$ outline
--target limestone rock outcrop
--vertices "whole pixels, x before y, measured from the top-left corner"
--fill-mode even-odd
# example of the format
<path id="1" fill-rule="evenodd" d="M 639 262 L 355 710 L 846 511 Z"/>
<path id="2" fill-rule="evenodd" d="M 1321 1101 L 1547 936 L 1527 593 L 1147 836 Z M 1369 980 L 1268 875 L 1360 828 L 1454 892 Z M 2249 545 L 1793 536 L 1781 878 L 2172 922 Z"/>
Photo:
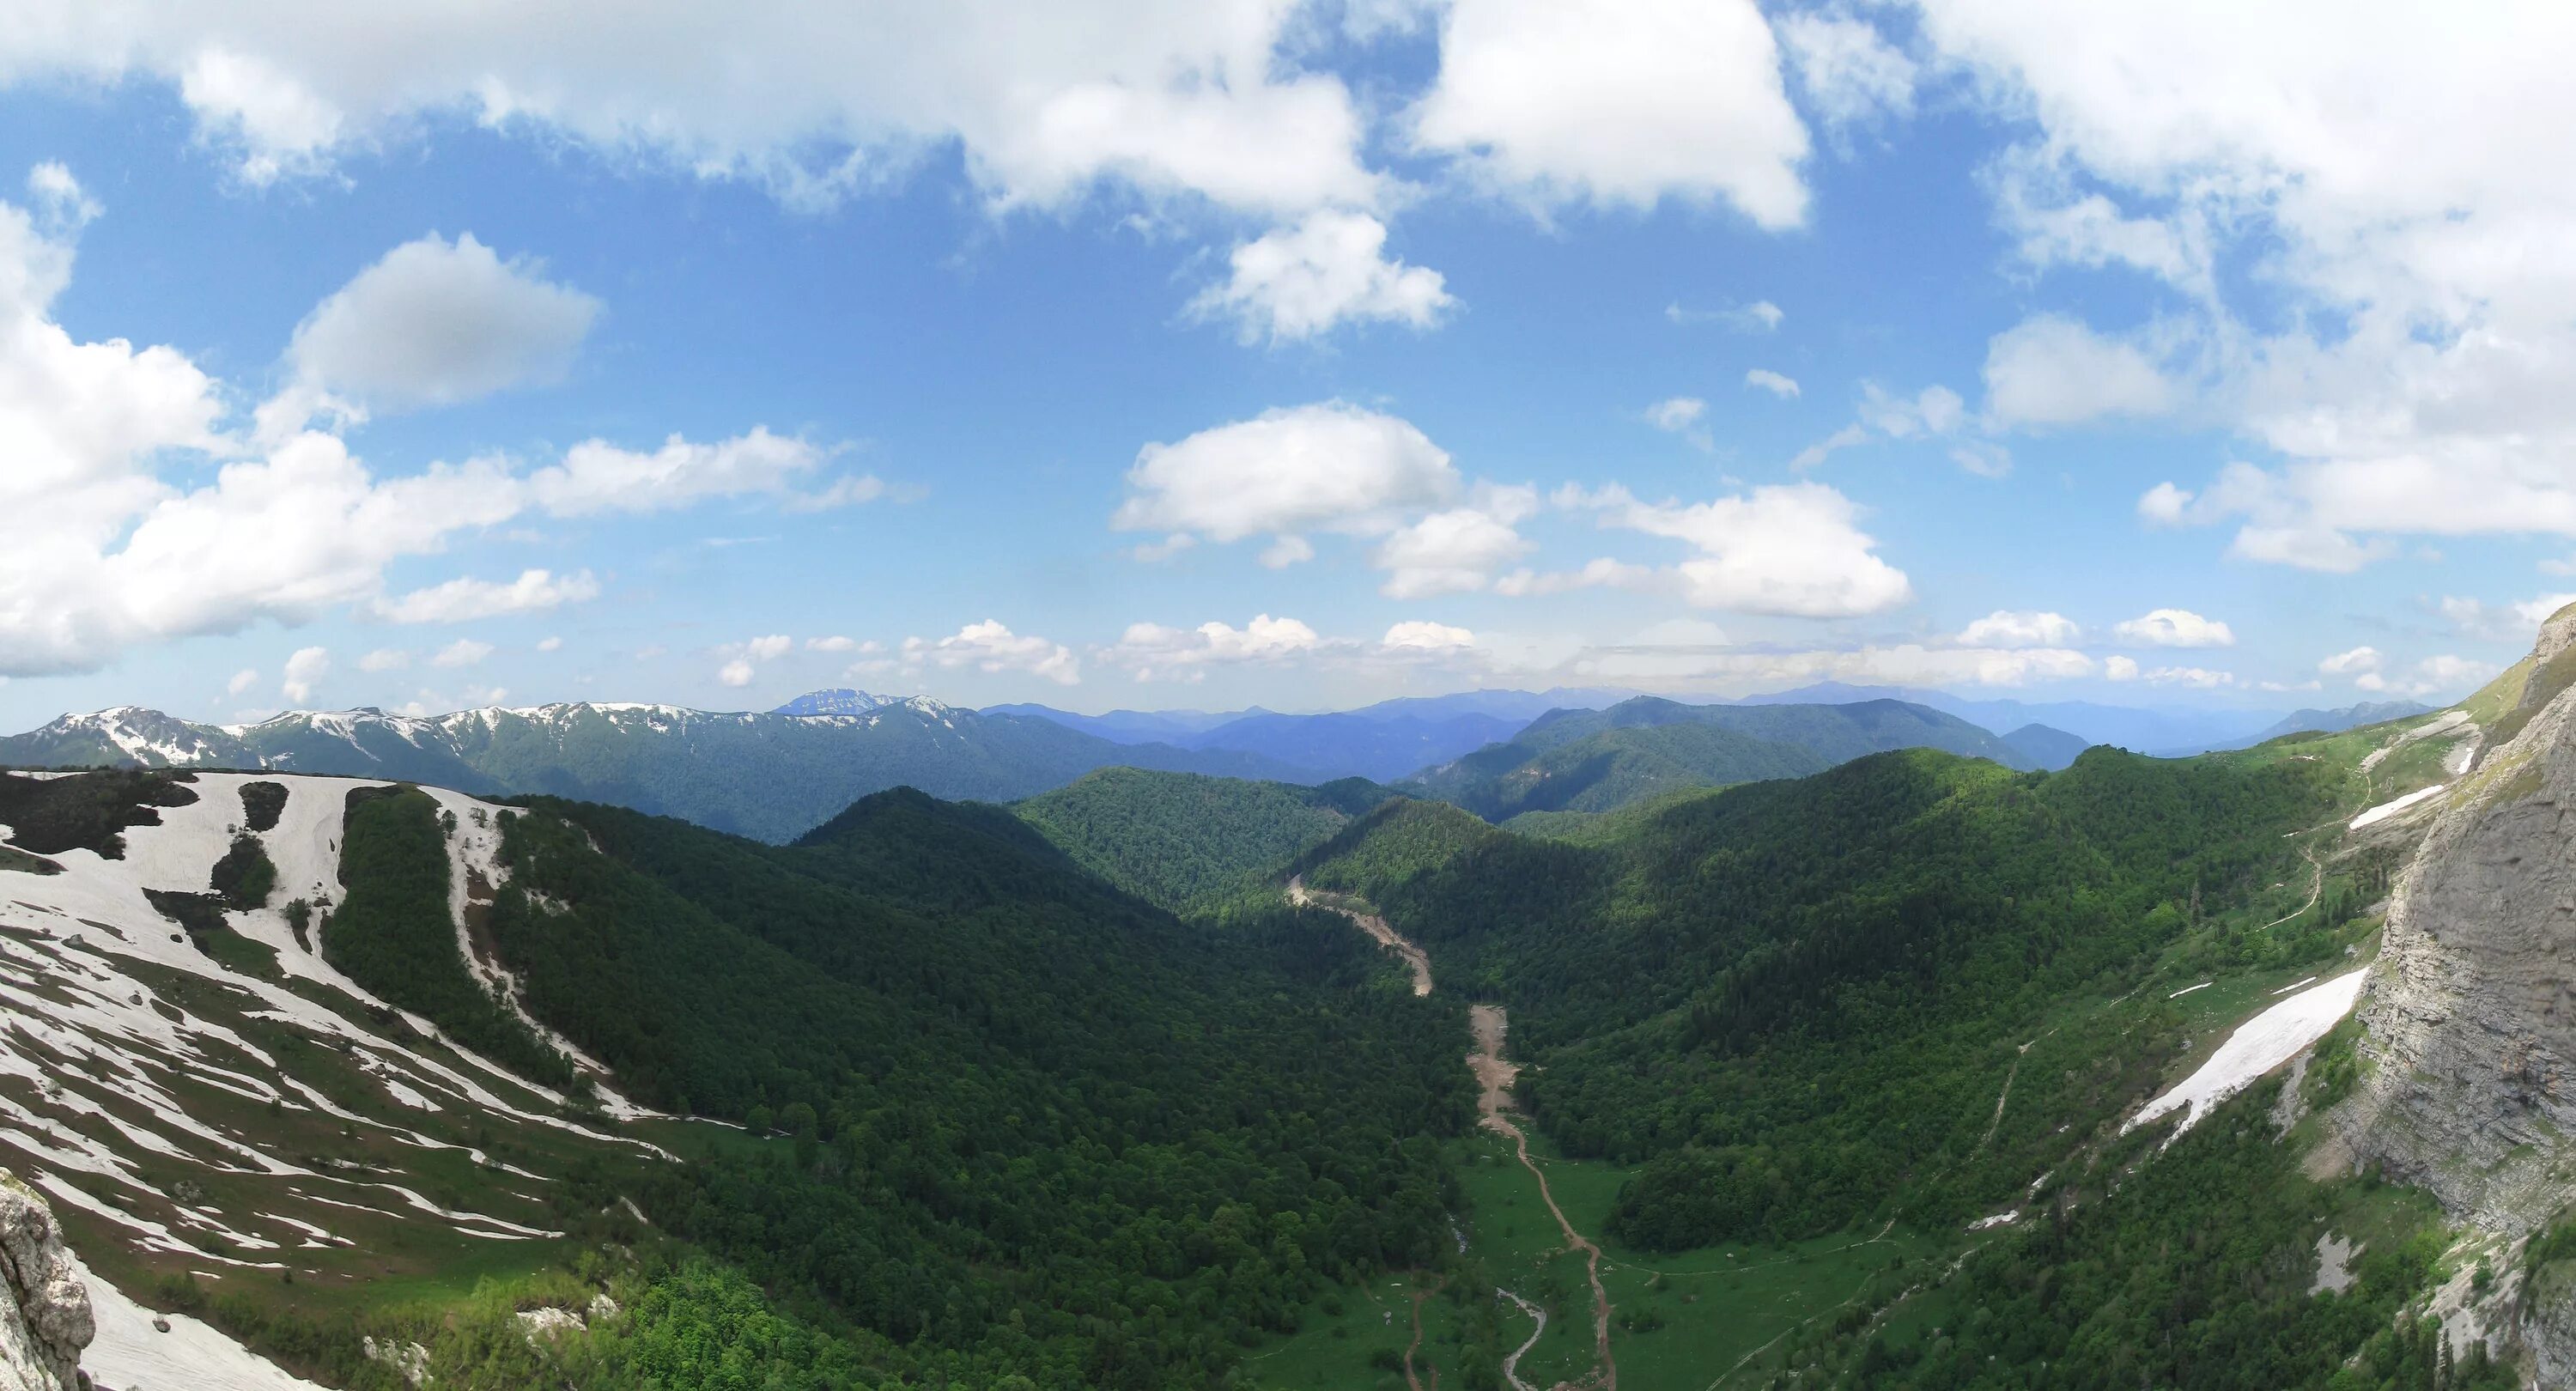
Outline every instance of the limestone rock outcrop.
<path id="1" fill-rule="evenodd" d="M 2392 898 L 2381 957 L 2361 1000 L 2365 1080 L 2332 1119 L 2356 1158 L 2433 1191 L 2450 1211 L 2491 1230 L 2518 1234 L 2551 1217 L 2576 1187 L 2576 937 L 2576 687 L 2553 690 L 2540 676 L 2576 639 L 2576 607 L 2549 621 L 2512 738 L 2487 752 L 2475 772 L 2455 782 Z"/>
<path id="2" fill-rule="evenodd" d="M 8 1298 L 0 1303 L 0 1391 L 74 1391 L 85 1384 L 78 1370 L 80 1357 L 96 1333 L 90 1297 L 64 1247 L 53 1214 L 41 1196 L 5 1170 L 0 1170 L 0 1275 L 5 1275 Z"/>

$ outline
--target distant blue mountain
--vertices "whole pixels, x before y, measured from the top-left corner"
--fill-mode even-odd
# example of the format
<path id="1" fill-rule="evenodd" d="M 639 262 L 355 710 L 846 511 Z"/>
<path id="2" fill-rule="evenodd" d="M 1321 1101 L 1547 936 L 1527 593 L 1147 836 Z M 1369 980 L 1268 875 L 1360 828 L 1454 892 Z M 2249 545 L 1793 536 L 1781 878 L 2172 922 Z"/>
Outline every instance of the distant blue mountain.
<path id="1" fill-rule="evenodd" d="M 2056 772 L 2068 766 L 2091 744 L 2083 737 L 2036 723 L 2022 726 L 2001 736 L 2003 743 L 2039 769 Z"/>
<path id="2" fill-rule="evenodd" d="M 1190 711 L 1114 711 L 1101 715 L 1080 715 L 1030 703 L 991 707 L 984 713 L 1033 716 L 1120 743 L 1164 743 L 1186 750 L 1229 751 L 1293 767 L 1314 778 L 1365 777 L 1379 782 L 1400 778 L 1510 737 L 1536 717 L 1558 709 L 1603 709 L 1637 693 L 1615 689 L 1559 688 L 1544 692 L 1486 690 L 1428 697 L 1400 697 L 1350 711 L 1292 715 L 1255 708 L 1224 714 Z"/>
<path id="3" fill-rule="evenodd" d="M 2089 743 L 2110 744 L 2136 752 L 2165 755 L 2233 746 L 2282 718 L 2278 709 L 2241 710 L 2205 709 L 2178 706 L 2124 707 L 2085 701 L 2027 702 L 2010 699 L 1969 699 L 1941 690 L 1894 687 L 1868 687 L 1823 683 L 1788 691 L 1745 697 L 1736 704 L 1845 704 L 1878 699 L 1897 699 L 1945 711 L 2000 735 L 2035 723 L 2076 735 Z"/>

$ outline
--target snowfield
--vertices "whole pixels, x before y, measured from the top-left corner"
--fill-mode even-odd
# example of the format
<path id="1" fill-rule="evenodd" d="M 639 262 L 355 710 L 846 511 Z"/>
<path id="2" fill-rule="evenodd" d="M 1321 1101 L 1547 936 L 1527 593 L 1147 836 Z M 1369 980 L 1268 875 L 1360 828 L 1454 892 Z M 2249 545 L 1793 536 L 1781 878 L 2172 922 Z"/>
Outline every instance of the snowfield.
<path id="1" fill-rule="evenodd" d="M 548 1174 L 486 1155 L 480 1135 L 497 1135 L 526 1157 L 532 1135 L 587 1152 L 668 1155 L 650 1142 L 569 1119 L 564 1096 L 442 1039 L 427 1020 L 389 1007 L 319 955 L 320 916 L 340 898 L 339 840 L 348 794 L 367 779 L 201 772 L 186 784 L 198 800 L 124 832 L 121 860 L 80 849 L 45 854 L 61 874 L 0 872 L 0 1161 L 49 1197 L 75 1249 L 109 1243 L 211 1282 L 319 1269 L 312 1262 L 375 1249 L 390 1232 L 426 1226 L 463 1245 L 549 1238 Z M 309 1387 L 197 1321 L 169 1314 L 170 1332 L 153 1329 L 154 1312 L 88 1275 L 101 1332 L 84 1365 L 105 1385 L 221 1391 L 308 1391 Z M 274 951 L 281 980 L 231 969 L 212 958 L 145 898 L 145 889 L 200 893 L 246 819 L 239 788 L 253 781 L 281 784 L 289 794 L 276 826 L 258 835 L 278 875 L 269 907 L 223 914 L 233 931 Z M 464 910 L 502 884 L 495 806 L 456 793 L 431 793 L 458 823 L 449 838 L 459 953 L 482 980 L 512 990 L 517 982 L 473 947 Z M 572 1054 L 602 1082 L 598 1095 L 615 1119 L 651 1114 L 615 1095 L 597 1062 Z M 308 946 L 297 943 L 283 907 L 298 897 L 316 905 Z M 468 1155 L 478 1178 L 462 1188 L 444 1151 Z"/>
<path id="2" fill-rule="evenodd" d="M 2365 810 L 2348 822 L 2348 829 L 2359 830 L 2399 815 L 2414 807 L 2440 795 L 2448 784 L 2436 784 Z"/>
<path id="3" fill-rule="evenodd" d="M 2364 967 L 2311 987 L 2272 1006 L 2245 1023 L 2190 1077 L 2149 1104 L 2122 1126 L 2123 1133 L 2180 1109 L 2188 1109 L 2176 1133 L 2187 1130 L 2209 1110 L 2310 1046 L 2353 1009 L 2367 971 Z"/>

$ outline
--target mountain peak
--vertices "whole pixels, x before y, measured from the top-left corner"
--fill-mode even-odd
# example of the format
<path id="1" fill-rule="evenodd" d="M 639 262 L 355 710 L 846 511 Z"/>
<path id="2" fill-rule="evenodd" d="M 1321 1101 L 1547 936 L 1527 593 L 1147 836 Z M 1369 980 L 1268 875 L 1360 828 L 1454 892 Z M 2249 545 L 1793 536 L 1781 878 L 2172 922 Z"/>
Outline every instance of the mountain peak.
<path id="1" fill-rule="evenodd" d="M 793 716 L 851 715 L 865 714 L 891 705 L 909 705 L 926 713 L 935 713 L 932 707 L 945 709 L 926 697 L 903 697 L 879 695 L 852 688 L 831 688 L 805 693 L 773 709 L 770 713 Z"/>

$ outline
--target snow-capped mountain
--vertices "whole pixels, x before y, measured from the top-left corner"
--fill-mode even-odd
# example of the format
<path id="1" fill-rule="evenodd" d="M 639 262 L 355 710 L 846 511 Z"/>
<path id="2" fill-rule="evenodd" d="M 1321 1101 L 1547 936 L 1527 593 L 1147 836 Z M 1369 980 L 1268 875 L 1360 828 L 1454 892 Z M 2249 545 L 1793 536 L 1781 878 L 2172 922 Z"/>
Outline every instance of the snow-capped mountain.
<path id="1" fill-rule="evenodd" d="M 713 712 L 666 704 L 587 702 L 410 716 L 373 709 L 287 712 L 254 724 L 209 726 L 133 706 L 65 716 L 26 734 L 0 738 L 0 767 L 129 766 L 270 769 L 430 783 L 480 794 L 541 794 L 615 803 L 761 839 L 790 840 L 867 794 L 906 784 L 943 798 L 1004 801 L 1043 792 L 1107 764 L 1300 781 L 1314 776 L 1248 753 L 1118 744 L 1038 718 L 976 713 L 923 697 L 881 697 L 854 690 L 806 696 L 780 712 Z"/>

